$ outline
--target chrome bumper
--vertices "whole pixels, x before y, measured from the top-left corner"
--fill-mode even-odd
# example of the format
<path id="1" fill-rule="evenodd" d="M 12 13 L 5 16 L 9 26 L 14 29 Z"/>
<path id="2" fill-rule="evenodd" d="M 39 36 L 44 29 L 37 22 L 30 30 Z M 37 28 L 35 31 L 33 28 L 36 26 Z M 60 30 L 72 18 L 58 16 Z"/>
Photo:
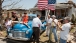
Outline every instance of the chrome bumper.
<path id="1" fill-rule="evenodd" d="M 10 37 L 8 36 L 7 38 L 15 40 L 26 41 L 31 40 L 29 38 L 25 38 L 19 37 L 20 38 L 14 37 Z"/>

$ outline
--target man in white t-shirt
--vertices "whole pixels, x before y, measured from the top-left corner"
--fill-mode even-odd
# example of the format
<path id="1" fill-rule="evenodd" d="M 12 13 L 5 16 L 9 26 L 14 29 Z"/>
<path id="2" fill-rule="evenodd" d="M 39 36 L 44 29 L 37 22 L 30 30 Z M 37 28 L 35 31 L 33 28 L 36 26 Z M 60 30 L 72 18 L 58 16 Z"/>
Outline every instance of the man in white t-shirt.
<path id="1" fill-rule="evenodd" d="M 52 17 L 51 19 L 49 14 L 48 16 L 47 23 L 48 25 L 46 31 L 46 36 L 49 36 L 50 29 L 51 25 L 50 26 L 52 19 Z"/>
<path id="2" fill-rule="evenodd" d="M 70 22 L 69 24 L 70 20 L 69 17 L 65 17 L 64 20 L 65 24 L 61 25 L 63 26 L 61 28 L 58 24 L 59 29 L 61 30 L 60 35 L 60 43 L 67 43 L 67 41 L 68 37 L 67 37 L 69 33 L 71 26 Z"/>

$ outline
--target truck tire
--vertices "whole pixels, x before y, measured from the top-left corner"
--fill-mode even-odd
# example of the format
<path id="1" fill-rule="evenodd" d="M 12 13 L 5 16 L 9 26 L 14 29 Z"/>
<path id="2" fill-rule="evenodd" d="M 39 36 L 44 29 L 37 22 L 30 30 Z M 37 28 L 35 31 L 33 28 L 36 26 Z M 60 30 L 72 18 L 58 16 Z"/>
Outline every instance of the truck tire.
<path id="1" fill-rule="evenodd" d="M 6 43 L 14 43 L 13 40 L 7 38 Z"/>
<path id="2" fill-rule="evenodd" d="M 31 41 L 27 40 L 29 41 L 21 41 L 19 40 L 7 39 L 6 43 L 31 43 Z"/>

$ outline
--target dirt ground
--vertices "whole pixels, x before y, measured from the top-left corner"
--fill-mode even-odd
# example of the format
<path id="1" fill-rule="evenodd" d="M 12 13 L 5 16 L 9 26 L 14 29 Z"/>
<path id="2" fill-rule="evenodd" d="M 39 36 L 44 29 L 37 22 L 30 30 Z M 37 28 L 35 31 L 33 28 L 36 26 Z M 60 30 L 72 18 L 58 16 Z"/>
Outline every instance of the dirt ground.
<path id="1" fill-rule="evenodd" d="M 49 43 L 49 39 L 47 35 L 46 37 L 46 32 L 44 32 L 40 37 L 40 43 Z M 4 31 L 2 32 L 0 32 L 1 33 L 3 34 L 0 34 L 0 37 L 5 37 L 6 36 L 6 32 Z M 54 37 L 52 34 L 52 42 L 50 43 L 54 43 L 55 42 Z M 58 39 L 59 37 L 60 31 L 57 31 Z M 27 42 L 30 43 L 32 42 Z M 75 43 L 76 43 L 76 42 L 72 42 Z"/>
<path id="2" fill-rule="evenodd" d="M 7 35 L 6 32 L 7 31 L 0 31 L 0 37 L 5 37 Z"/>
<path id="3" fill-rule="evenodd" d="M 46 37 L 46 32 L 44 32 L 40 37 L 40 43 L 49 43 L 49 39 L 47 35 Z M 6 36 L 6 32 L 4 31 L 1 32 L 0 30 L 0 37 L 5 37 Z M 31 43 L 33 42 L 29 42 L 27 43 Z"/>

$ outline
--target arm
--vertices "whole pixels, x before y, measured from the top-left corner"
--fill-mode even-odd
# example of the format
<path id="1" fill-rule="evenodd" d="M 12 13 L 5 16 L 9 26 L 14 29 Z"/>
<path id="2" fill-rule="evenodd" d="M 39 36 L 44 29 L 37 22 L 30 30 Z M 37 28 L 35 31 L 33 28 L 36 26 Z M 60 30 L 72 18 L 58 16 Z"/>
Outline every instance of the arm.
<path id="1" fill-rule="evenodd" d="M 42 24 L 41 20 L 38 20 L 39 27 L 44 26 L 44 24 Z"/>
<path id="2" fill-rule="evenodd" d="M 13 17 L 17 17 L 17 18 L 21 17 L 17 14 L 13 15 L 11 16 Z"/>
<path id="3" fill-rule="evenodd" d="M 62 31 L 63 31 L 61 26 L 58 25 L 58 28 Z"/>
<path id="4" fill-rule="evenodd" d="M 15 19 L 17 18 L 13 18 L 13 22 Z"/>
<path id="5" fill-rule="evenodd" d="M 43 25 L 41 21 L 39 22 L 40 26 L 44 26 Z"/>
<path id="6" fill-rule="evenodd" d="M 6 27 L 4 28 L 7 28 L 6 22 L 4 26 Z"/>
<path id="7" fill-rule="evenodd" d="M 62 25 L 62 26 L 59 24 L 57 25 L 60 30 L 63 31 L 65 30 L 65 27 L 64 29 L 65 25 Z"/>

